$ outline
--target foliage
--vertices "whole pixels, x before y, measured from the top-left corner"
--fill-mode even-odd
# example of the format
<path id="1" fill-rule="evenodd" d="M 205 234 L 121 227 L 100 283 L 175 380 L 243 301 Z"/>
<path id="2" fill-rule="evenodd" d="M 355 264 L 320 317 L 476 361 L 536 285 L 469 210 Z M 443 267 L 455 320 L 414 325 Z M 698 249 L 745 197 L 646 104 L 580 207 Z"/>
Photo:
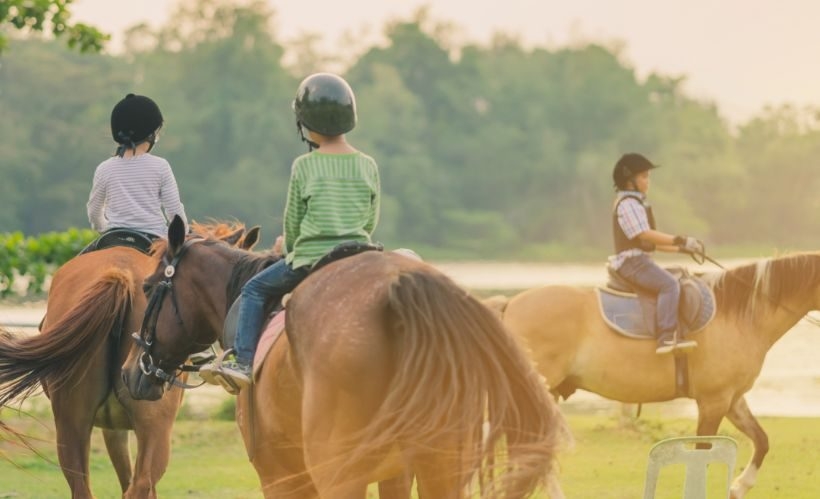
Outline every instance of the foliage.
<path id="1" fill-rule="evenodd" d="M 46 291 L 46 283 L 51 274 L 61 265 L 76 255 L 98 235 L 94 230 L 73 228 L 63 232 L 47 232 L 34 237 L 25 237 L 20 231 L 0 234 L 0 297 L 6 297 L 15 293 L 15 281 L 24 278 L 27 282 L 26 293 L 41 294 Z"/>
<path id="2" fill-rule="evenodd" d="M 714 104 L 687 96 L 684 76 L 653 74 L 641 78 L 617 50 L 595 43 L 550 49 L 522 47 L 516 40 L 499 36 L 490 45 L 453 45 L 448 26 L 432 26 L 424 11 L 385 26 L 386 43 L 344 54 L 349 65 L 344 75 L 356 91 L 360 120 L 349 141 L 376 159 L 382 169 L 383 211 L 376 237 L 389 246 L 424 247 L 427 257 L 437 254 L 481 258 L 552 259 L 556 248 L 601 259 L 611 250 L 611 168 L 621 153 L 638 150 L 664 166 L 653 174 L 652 199 L 661 231 L 695 235 L 711 246 L 812 248 L 820 215 L 815 168 L 820 152 L 820 128 L 814 111 L 777 106 L 732 129 Z M 321 70 L 333 62 L 315 50 L 316 38 L 307 35 L 285 44 L 272 26 L 273 13 L 264 1 L 182 0 L 164 27 L 135 26 L 127 33 L 126 54 L 83 57 L 54 42 L 24 39 L 5 55 L 0 71 L 0 192 L 5 208 L 0 214 L 0 230 L 32 234 L 86 224 L 84 206 L 95 167 L 114 150 L 107 127 L 110 107 L 128 91 L 151 95 L 161 106 L 166 122 L 156 153 L 170 160 L 190 218 L 238 219 L 264 228 L 268 242 L 280 233 L 290 164 L 305 149 L 298 139 L 290 106 L 297 83 L 308 71 Z M 304 57 L 287 63 L 289 53 Z"/>
<path id="3" fill-rule="evenodd" d="M 110 37 L 91 26 L 81 23 L 71 23 L 69 7 L 73 0 L 3 0 L 0 4 L 0 26 L 9 25 L 17 30 L 30 31 L 48 31 L 56 36 L 65 38 L 69 48 L 78 48 L 81 52 L 100 51 L 105 43 Z M 0 53 L 6 48 L 8 42 L 5 36 L 0 31 Z"/>

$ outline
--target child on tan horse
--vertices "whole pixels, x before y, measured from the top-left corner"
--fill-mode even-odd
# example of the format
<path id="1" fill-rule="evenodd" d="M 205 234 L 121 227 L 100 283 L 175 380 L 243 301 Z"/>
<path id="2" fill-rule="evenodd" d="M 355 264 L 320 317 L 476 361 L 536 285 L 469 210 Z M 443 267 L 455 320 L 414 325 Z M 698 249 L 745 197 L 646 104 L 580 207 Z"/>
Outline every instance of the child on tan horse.
<path id="1" fill-rule="evenodd" d="M 656 333 L 658 340 L 656 353 L 663 354 L 697 347 L 695 340 L 683 338 L 678 329 L 678 309 L 680 294 L 680 284 L 674 276 L 654 262 L 649 254 L 655 250 L 704 254 L 704 244 L 694 237 L 676 236 L 656 230 L 652 209 L 647 200 L 647 194 L 650 184 L 650 171 L 658 167 L 641 154 L 629 153 L 623 155 L 616 164 L 613 171 L 613 178 L 617 192 L 613 210 L 613 229 L 615 254 L 609 257 L 610 268 L 631 284 L 643 290 L 657 295 Z"/>
<path id="2" fill-rule="evenodd" d="M 328 73 L 318 73 L 308 77 L 299 85 L 293 106 L 300 135 L 309 146 L 309 152 L 297 158 L 293 163 L 284 216 L 284 258 L 257 274 L 242 287 L 234 357 L 219 365 L 215 362 L 202 367 L 199 372 L 203 380 L 217 384 L 216 375 L 227 377 L 241 389 L 250 386 L 252 375 L 251 365 L 262 330 L 265 304 L 273 299 L 279 300 L 306 278 L 312 265 L 340 243 L 348 242 L 369 243 L 378 220 L 380 200 L 380 179 L 376 161 L 349 145 L 344 136 L 355 127 L 357 119 L 355 99 L 352 89 L 342 77 Z"/>

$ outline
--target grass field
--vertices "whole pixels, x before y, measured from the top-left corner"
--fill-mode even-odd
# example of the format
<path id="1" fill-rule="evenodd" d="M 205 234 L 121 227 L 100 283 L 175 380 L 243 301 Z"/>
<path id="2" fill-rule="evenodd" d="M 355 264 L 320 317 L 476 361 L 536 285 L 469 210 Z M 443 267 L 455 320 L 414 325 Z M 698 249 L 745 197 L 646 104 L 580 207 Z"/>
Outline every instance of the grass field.
<path id="1" fill-rule="evenodd" d="M 651 407 L 637 420 L 623 421 L 613 415 L 568 414 L 567 418 L 575 439 L 575 445 L 560 455 L 561 483 L 568 498 L 633 499 L 641 497 L 648 452 L 653 443 L 666 437 L 689 435 L 694 431 L 695 423 L 692 419 L 663 419 Z M 235 424 L 231 420 L 182 418 L 175 425 L 171 463 L 158 488 L 160 497 L 240 499 L 261 497 L 255 472 L 248 461 Z M 817 499 L 820 495 L 820 418 L 762 418 L 761 422 L 769 434 L 771 449 L 749 498 Z M 63 498 L 68 496 L 68 489 L 56 461 L 53 425 L 47 409 L 36 410 L 34 415 L 21 415 L 8 409 L 2 412 L 2 420 L 16 428 L 40 439 L 36 444 L 47 460 L 7 442 L 0 441 L 0 451 L 6 459 L 0 461 L 0 498 L 29 499 Z M 91 470 L 94 493 L 100 498 L 114 498 L 120 495 L 115 475 L 104 449 L 99 430 L 93 434 Z M 662 498 L 679 498 L 682 470 L 671 468 L 661 474 Z M 720 432 L 739 440 L 738 474 L 751 456 L 751 443 L 725 422 Z M 710 497 L 717 497 L 726 468 L 716 467 L 710 471 Z"/>

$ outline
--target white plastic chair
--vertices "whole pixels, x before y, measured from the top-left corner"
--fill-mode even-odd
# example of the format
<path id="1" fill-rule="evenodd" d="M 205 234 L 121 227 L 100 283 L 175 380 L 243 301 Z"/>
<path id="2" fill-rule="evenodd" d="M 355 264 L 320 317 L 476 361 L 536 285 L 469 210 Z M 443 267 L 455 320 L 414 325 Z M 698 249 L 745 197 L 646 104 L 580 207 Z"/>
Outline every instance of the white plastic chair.
<path id="1" fill-rule="evenodd" d="M 660 470 L 666 465 L 679 464 L 684 464 L 686 468 L 683 499 L 707 499 L 706 488 L 707 466 L 712 463 L 724 463 L 727 467 L 727 481 L 725 497 L 729 497 L 731 484 L 734 473 L 737 454 L 737 442 L 731 438 L 723 436 L 704 436 L 700 437 L 679 437 L 666 439 L 656 443 L 649 452 L 649 456 L 644 493 L 644 499 L 654 499 Z M 695 444 L 711 444 L 711 448 L 698 449 Z"/>

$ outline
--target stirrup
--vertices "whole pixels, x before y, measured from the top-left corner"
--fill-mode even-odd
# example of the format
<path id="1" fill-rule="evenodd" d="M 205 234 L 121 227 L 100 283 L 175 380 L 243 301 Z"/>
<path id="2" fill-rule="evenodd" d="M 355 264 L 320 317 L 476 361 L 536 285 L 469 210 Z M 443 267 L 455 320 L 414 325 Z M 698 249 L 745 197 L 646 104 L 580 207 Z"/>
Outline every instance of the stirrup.
<path id="1" fill-rule="evenodd" d="M 222 365 L 226 357 L 234 353 L 234 348 L 230 348 L 223 351 L 212 363 L 213 368 L 205 371 L 200 370 L 200 377 L 207 383 L 221 386 L 230 394 L 235 395 L 239 393 L 240 389 L 233 380 L 223 375 L 222 370 Z"/>
<path id="2" fill-rule="evenodd" d="M 212 346 L 209 349 L 198 352 L 191 354 L 188 358 L 194 366 L 200 367 L 216 359 L 217 355 Z"/>
<path id="3" fill-rule="evenodd" d="M 680 339 L 676 338 L 674 349 L 674 353 L 688 353 L 697 348 L 698 344 L 695 340 L 687 339 Z"/>

